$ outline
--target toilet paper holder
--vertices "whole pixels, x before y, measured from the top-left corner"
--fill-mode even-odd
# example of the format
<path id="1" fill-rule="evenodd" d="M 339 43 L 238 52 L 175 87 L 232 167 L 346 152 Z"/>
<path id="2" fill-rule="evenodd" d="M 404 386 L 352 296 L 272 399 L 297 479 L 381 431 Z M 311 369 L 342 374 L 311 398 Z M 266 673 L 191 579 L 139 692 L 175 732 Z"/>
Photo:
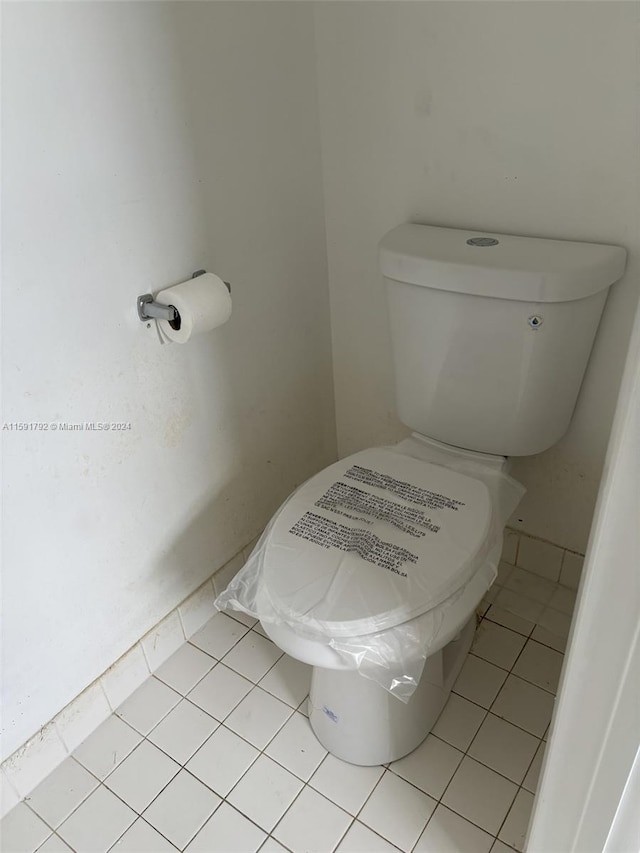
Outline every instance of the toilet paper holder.
<path id="1" fill-rule="evenodd" d="M 139 319 L 144 322 L 154 319 L 159 319 L 166 320 L 174 329 L 180 329 L 180 314 L 173 306 L 161 304 L 155 301 L 151 292 L 137 297 L 137 311 Z M 194 272 L 191 277 L 193 279 L 205 274 L 206 270 L 202 269 Z M 231 292 L 231 284 L 225 281 L 226 288 Z"/>

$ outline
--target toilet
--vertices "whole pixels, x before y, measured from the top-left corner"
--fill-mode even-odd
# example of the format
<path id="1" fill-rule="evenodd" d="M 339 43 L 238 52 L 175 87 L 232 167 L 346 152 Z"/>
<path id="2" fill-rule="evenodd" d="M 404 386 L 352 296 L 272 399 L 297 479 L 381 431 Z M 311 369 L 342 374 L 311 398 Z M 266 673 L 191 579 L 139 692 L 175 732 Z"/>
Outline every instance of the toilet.
<path id="1" fill-rule="evenodd" d="M 325 748 L 340 759 L 359 765 L 385 764 L 409 753 L 425 739 L 441 712 L 473 641 L 478 604 L 496 577 L 504 527 L 525 489 L 509 476 L 509 457 L 537 454 L 557 443 L 569 425 L 609 288 L 623 274 L 627 252 L 620 247 L 475 232 L 406 223 L 385 234 L 379 245 L 379 262 L 386 289 L 395 374 L 398 416 L 413 434 L 392 447 L 364 449 L 329 466 L 298 488 L 274 515 L 245 566 L 215 602 L 219 609 L 240 610 L 260 619 L 266 635 L 288 655 L 313 667 L 308 709 L 311 728 Z"/>

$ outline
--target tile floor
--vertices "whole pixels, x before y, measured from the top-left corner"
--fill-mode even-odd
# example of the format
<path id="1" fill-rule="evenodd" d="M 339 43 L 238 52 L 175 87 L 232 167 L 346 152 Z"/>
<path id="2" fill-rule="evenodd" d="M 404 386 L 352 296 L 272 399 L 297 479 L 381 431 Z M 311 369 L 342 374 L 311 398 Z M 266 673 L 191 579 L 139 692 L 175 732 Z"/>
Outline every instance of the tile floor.
<path id="1" fill-rule="evenodd" d="M 90 853 L 102 851 L 117 853 L 252 853 L 333 853 L 411 853 L 500 853 L 521 851 L 536 787 L 563 656 L 558 636 L 496 603 L 504 590 L 520 596 L 526 581 L 549 605 L 554 593 L 512 571 L 503 571 L 492 603 L 485 601 L 474 644 L 448 702 L 432 733 L 414 753 L 386 767 L 355 767 L 328 755 L 312 734 L 305 714 L 310 668 L 286 657 L 261 632 L 260 625 L 240 615 L 218 614 L 149 678 L 113 715 L 1 822 L 2 848 L 5 853 Z"/>

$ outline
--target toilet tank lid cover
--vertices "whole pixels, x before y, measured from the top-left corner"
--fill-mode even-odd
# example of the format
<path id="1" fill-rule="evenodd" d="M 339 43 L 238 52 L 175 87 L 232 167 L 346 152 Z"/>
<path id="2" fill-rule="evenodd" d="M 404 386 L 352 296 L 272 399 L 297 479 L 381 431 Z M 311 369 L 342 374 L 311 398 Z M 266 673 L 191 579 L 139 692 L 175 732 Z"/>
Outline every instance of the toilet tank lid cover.
<path id="1" fill-rule="evenodd" d="M 389 279 L 409 284 L 473 295 L 531 302 L 561 302 L 585 298 L 606 289 L 623 275 L 626 262 L 626 250 L 618 246 L 471 231 L 408 223 L 395 228 L 383 237 L 379 245 L 379 258 L 382 274 Z"/>
<path id="2" fill-rule="evenodd" d="M 359 452 L 324 469 L 292 494 L 276 514 L 240 575 L 236 597 L 242 609 L 268 621 L 282 621 L 311 636 L 328 638 L 371 634 L 405 622 L 432 609 L 460 590 L 486 561 L 506 520 L 497 516 L 493 490 L 480 479 L 385 448 L 377 448 Z M 510 480 L 506 475 L 489 472 L 490 476 Z"/>

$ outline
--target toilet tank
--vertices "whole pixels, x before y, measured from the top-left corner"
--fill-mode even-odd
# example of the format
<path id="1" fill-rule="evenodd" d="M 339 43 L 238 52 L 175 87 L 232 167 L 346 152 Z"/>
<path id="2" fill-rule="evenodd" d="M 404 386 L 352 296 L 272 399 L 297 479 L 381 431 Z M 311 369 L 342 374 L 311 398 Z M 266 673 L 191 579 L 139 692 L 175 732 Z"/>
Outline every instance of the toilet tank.
<path id="1" fill-rule="evenodd" d="M 524 456 L 542 452 L 557 442 L 568 429 L 609 287 L 623 275 L 627 251 L 614 246 L 492 234 L 405 223 L 386 234 L 380 242 L 380 266 L 386 285 L 396 383 L 397 408 L 400 419 L 414 431 L 451 445 L 490 454 Z"/>

